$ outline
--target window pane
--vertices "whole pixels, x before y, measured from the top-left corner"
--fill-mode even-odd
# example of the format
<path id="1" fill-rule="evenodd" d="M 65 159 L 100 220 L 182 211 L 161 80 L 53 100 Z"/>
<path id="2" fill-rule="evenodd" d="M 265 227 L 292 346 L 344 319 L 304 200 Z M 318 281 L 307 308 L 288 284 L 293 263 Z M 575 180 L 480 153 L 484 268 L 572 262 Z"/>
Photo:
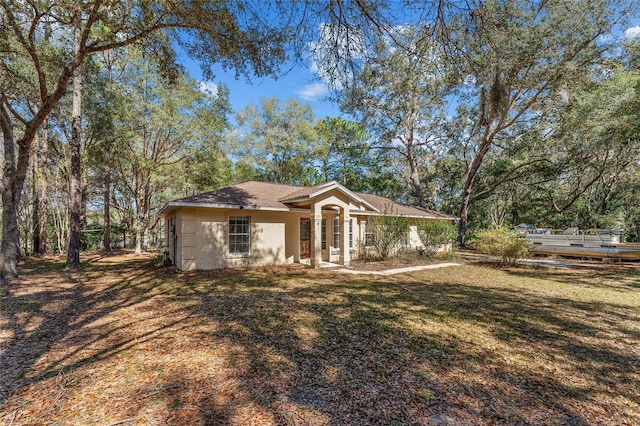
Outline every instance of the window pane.
<path id="1" fill-rule="evenodd" d="M 246 216 L 230 216 L 229 219 L 228 248 L 230 254 L 246 254 L 250 253 L 250 217 Z"/>
<path id="2" fill-rule="evenodd" d="M 333 220 L 333 244 L 334 248 L 340 248 L 340 227 L 339 223 L 340 219 L 339 217 L 335 217 Z"/>
<path id="3" fill-rule="evenodd" d="M 310 238 L 310 221 L 305 220 L 301 220 L 300 223 L 301 228 L 300 229 L 300 238 L 303 240 L 309 240 Z"/>

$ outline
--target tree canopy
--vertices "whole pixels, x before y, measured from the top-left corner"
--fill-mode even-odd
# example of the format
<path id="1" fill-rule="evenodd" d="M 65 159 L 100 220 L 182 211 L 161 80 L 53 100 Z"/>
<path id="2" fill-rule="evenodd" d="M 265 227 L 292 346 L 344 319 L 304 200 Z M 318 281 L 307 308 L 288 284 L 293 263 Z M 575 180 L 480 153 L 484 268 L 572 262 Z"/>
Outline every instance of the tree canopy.
<path id="1" fill-rule="evenodd" d="M 168 198 L 216 188 L 242 180 L 257 179 L 304 186 L 334 179 L 355 190 L 372 192 L 461 216 L 458 240 L 464 245 L 467 228 L 534 222 L 542 226 L 624 227 L 630 239 L 640 235 L 640 213 L 637 208 L 640 120 L 639 39 L 618 34 L 638 11 L 636 3 L 607 0 L 541 1 L 404 2 L 402 7 L 387 1 L 290 2 L 282 0 L 258 4 L 250 1 L 190 2 L 36 2 L 4 1 L 0 6 L 0 128 L 3 138 L 1 269 L 14 275 L 20 251 L 45 251 L 47 239 L 60 251 L 70 225 L 67 198 L 78 199 L 72 223 L 103 228 L 103 247 L 110 245 L 110 221 L 122 235 L 113 238 L 141 249 L 151 237 L 154 209 Z M 262 99 L 234 115 L 229 104 L 229 88 L 219 84 L 214 93 L 205 93 L 177 61 L 176 46 L 201 64 L 204 78 L 213 80 L 212 65 L 219 64 L 242 77 L 277 75 L 307 57 L 344 112 L 342 117 L 315 117 L 310 106 L 295 99 Z M 85 82 L 80 98 L 85 110 L 77 120 L 69 96 L 71 83 Z"/>

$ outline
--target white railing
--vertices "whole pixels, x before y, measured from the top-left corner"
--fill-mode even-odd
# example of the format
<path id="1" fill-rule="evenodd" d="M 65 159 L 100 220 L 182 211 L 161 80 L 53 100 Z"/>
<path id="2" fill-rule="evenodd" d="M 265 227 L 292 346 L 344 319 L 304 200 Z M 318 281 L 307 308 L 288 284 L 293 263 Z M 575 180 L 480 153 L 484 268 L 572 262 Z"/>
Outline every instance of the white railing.
<path id="1" fill-rule="evenodd" d="M 564 230 L 540 229 L 530 230 L 526 232 L 525 236 L 532 242 L 555 244 L 590 244 L 609 245 L 621 243 L 623 232 L 618 230 L 592 229 L 582 231 L 575 228 L 569 228 Z"/>

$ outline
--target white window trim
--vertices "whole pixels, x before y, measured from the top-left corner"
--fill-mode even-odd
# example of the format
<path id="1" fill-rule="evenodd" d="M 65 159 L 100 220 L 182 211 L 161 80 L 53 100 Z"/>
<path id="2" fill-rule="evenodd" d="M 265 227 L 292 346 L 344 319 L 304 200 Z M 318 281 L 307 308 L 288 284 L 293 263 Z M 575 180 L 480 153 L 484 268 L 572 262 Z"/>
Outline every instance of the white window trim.
<path id="1" fill-rule="evenodd" d="M 227 216 L 226 226 L 226 256 L 230 258 L 236 258 L 249 257 L 251 256 L 253 239 L 251 234 L 252 232 L 251 215 L 240 215 L 234 214 Z M 231 253 L 231 235 L 230 222 L 232 218 L 248 218 L 248 234 L 240 233 L 236 233 L 232 235 L 248 235 L 249 239 L 248 252 L 236 253 Z"/>

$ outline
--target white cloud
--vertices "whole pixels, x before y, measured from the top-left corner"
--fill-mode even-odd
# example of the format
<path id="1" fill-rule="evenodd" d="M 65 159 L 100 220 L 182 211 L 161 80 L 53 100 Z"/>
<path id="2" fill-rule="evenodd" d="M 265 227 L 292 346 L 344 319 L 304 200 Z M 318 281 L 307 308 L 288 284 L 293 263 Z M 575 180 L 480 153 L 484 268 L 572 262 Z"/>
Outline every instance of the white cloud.
<path id="1" fill-rule="evenodd" d="M 640 36 L 640 25 L 636 25 L 638 26 L 631 27 L 625 30 L 624 33 L 625 37 L 631 38 L 635 38 Z"/>
<path id="2" fill-rule="evenodd" d="M 213 82 L 209 81 L 200 81 L 199 84 L 199 90 L 205 93 L 212 95 L 216 95 L 218 90 L 218 86 Z"/>
<path id="3" fill-rule="evenodd" d="M 600 35 L 597 40 L 601 42 L 608 42 L 614 40 L 614 37 L 610 34 L 602 34 L 604 35 Z"/>
<path id="4" fill-rule="evenodd" d="M 306 85 L 301 89 L 296 92 L 301 98 L 308 101 L 312 101 L 316 100 L 321 96 L 327 93 L 328 91 L 326 84 L 322 83 L 315 83 Z"/>

